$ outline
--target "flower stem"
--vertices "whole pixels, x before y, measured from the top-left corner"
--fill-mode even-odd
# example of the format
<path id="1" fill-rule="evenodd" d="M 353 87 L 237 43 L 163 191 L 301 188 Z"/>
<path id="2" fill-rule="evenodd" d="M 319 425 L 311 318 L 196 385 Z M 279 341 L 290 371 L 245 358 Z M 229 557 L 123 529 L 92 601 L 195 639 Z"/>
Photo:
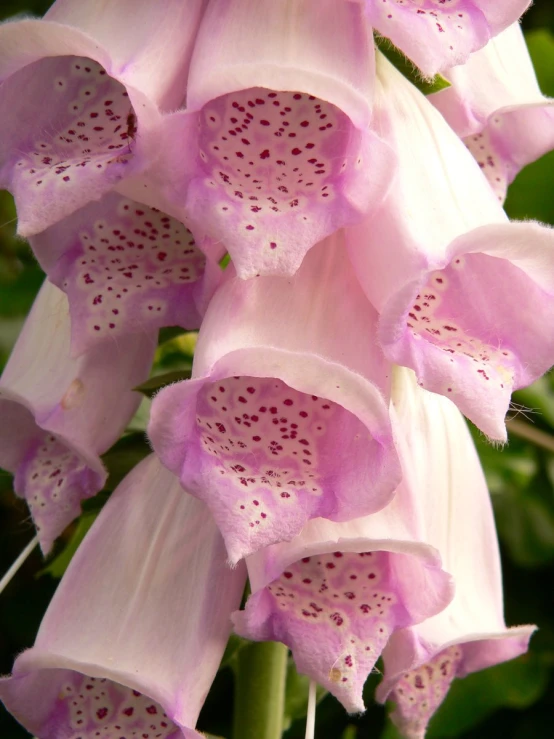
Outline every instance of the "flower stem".
<path id="1" fill-rule="evenodd" d="M 247 645 L 240 650 L 237 656 L 237 667 L 235 673 L 235 697 L 233 739 L 281 739 L 283 730 L 284 701 L 288 650 L 283 644 L 274 642 L 261 642 Z"/>
<path id="2" fill-rule="evenodd" d="M 28 544 L 14 562 L 5 574 L 0 581 L 0 593 L 2 592 L 32 552 L 35 547 L 38 543 L 38 538 L 36 535 Z"/>

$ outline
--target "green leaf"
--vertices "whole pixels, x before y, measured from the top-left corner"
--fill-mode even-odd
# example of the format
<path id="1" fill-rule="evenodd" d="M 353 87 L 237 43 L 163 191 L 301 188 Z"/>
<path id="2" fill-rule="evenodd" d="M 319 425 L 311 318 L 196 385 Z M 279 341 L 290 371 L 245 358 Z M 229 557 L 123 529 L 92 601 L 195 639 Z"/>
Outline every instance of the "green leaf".
<path id="1" fill-rule="evenodd" d="M 163 344 L 176 338 L 180 336 L 185 333 L 185 329 L 178 326 L 172 327 L 164 327 L 159 331 L 158 344 L 159 345 Z"/>
<path id="2" fill-rule="evenodd" d="M 426 79 L 415 65 L 396 47 L 386 38 L 376 35 L 375 40 L 376 45 L 379 49 L 395 67 L 405 77 L 419 90 L 426 95 L 438 92 L 451 86 L 451 83 L 441 75 L 438 74 L 431 79 Z"/>
<path id="3" fill-rule="evenodd" d="M 219 262 L 219 265 L 223 271 L 229 265 L 231 261 L 230 253 L 226 253 Z"/>
<path id="4" fill-rule="evenodd" d="M 107 491 L 113 491 L 125 476 L 144 458 L 151 453 L 151 449 L 143 433 L 138 432 L 129 434 L 121 439 L 107 452 L 102 456 L 102 460 L 108 471 L 108 478 L 104 490 Z"/>
<path id="5" fill-rule="evenodd" d="M 528 48 L 533 64 L 539 85 L 544 95 L 554 97 L 554 67 L 553 63 L 554 55 L 554 37 L 551 32 L 543 28 L 541 29 L 536 29 L 526 32 L 525 37 Z"/>
<path id="6" fill-rule="evenodd" d="M 57 579 L 61 578 L 69 565 L 72 558 L 86 534 L 96 519 L 98 512 L 84 512 L 78 520 L 72 536 L 61 552 L 44 568 L 37 573 L 37 576 L 42 576 L 47 574 Z"/>
<path id="7" fill-rule="evenodd" d="M 538 656 L 531 653 L 522 657 L 454 681 L 444 702 L 439 708 L 429 727 L 426 739 L 445 739 L 449 737 L 456 737 L 466 732 L 500 707 L 519 709 L 527 708 L 537 701 L 545 692 L 549 678 L 548 665 Z"/>
<path id="8" fill-rule="evenodd" d="M 159 390 L 169 384 L 183 380 L 190 379 L 191 376 L 192 364 L 190 364 L 190 369 L 172 371 L 155 376 L 133 389 L 142 393 L 150 398 Z"/>

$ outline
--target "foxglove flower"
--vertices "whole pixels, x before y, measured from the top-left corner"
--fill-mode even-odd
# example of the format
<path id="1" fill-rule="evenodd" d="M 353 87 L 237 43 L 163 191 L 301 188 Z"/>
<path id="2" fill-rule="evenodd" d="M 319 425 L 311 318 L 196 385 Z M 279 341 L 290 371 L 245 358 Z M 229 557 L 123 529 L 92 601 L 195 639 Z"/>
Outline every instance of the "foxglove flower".
<path id="1" fill-rule="evenodd" d="M 203 503 L 182 493 L 177 479 L 152 455 L 138 465 L 113 494 L 74 557 L 44 617 L 34 647 L 17 657 L 12 676 L 0 681 L 0 697 L 10 712 L 30 731 L 43 739 L 84 739 L 134 737 L 202 739 L 194 727 L 206 695 L 218 668 L 230 631 L 230 612 L 239 605 L 245 582 L 244 568 L 229 570 L 225 564 L 225 548 L 219 532 Z"/>
<path id="2" fill-rule="evenodd" d="M 389 369 L 375 344 L 376 313 L 362 292 L 345 254 L 343 235 L 339 232 L 312 250 L 293 278 L 269 277 L 246 281 L 235 277 L 226 282 L 213 298 L 202 325 L 194 359 L 192 379 L 164 388 L 153 401 L 149 436 L 163 463 L 179 477 L 186 490 L 206 501 L 222 531 L 232 563 L 268 544 L 293 538 L 310 518 L 323 517 L 340 522 L 378 510 L 388 503 L 400 476 L 385 397 L 388 391 Z"/>
<path id="3" fill-rule="evenodd" d="M 493 515 L 488 492 L 478 457 L 465 422 L 451 402 L 437 395 L 420 390 L 408 376 L 395 395 L 400 421 L 404 428 L 407 445 L 405 456 L 411 457 L 412 469 L 422 495 L 422 505 L 432 507 L 433 515 L 427 518 L 427 541 L 441 552 L 445 569 L 453 575 L 456 587 L 454 599 L 442 612 L 416 626 L 394 632 L 384 652 L 385 676 L 377 692 L 379 700 L 392 699 L 397 705 L 392 717 L 407 739 L 421 739 L 430 718 L 445 696 L 453 679 L 513 658 L 525 652 L 534 627 L 524 626 L 508 629 L 504 623 L 500 561 Z"/>
<path id="4" fill-rule="evenodd" d="M 418 66 L 425 76 L 430 77 L 447 68 L 465 63 L 471 53 L 481 48 L 494 36 L 516 21 L 530 4 L 530 0 L 471 0 L 464 2 L 456 0 L 358 0 L 366 4 L 368 17 L 379 33 L 388 38 Z"/>
<path id="5" fill-rule="evenodd" d="M 0 113 L 3 123 L 3 134 L 0 143 L 0 185 L 12 191 L 16 200 L 20 235 L 27 236 L 39 232 L 92 200 L 99 198 L 125 177 L 143 171 L 156 156 L 160 110 L 176 109 L 184 99 L 189 60 L 204 0 L 172 0 L 160 3 L 108 0 L 99 13 L 97 1 L 62 0 L 55 3 L 43 20 L 24 20 L 4 24 L 0 29 Z"/>
<path id="6" fill-rule="evenodd" d="M 385 195 L 392 167 L 390 151 L 369 128 L 374 77 L 374 57 L 372 33 L 359 4 L 334 0 L 298 0 L 292 4 L 265 0 L 210 0 L 196 42 L 187 85 L 187 110 L 165 118 L 159 166 L 148 174 L 156 182 L 155 195 L 162 191 L 167 204 L 164 209 L 189 223 L 200 242 L 221 241 L 227 247 L 240 277 L 247 278 L 260 274 L 293 275 L 308 249 L 340 227 L 358 220 Z"/>
<path id="7" fill-rule="evenodd" d="M 395 631 L 417 623 L 445 608 L 453 596 L 453 582 L 442 569 L 438 550 L 423 542 L 428 519 L 434 515 L 432 507 L 428 505 L 422 483 L 412 471 L 409 459 L 404 459 L 402 481 L 393 499 L 386 508 L 370 516 L 344 523 L 333 523 L 317 519 L 309 522 L 298 536 L 290 542 L 273 545 L 247 558 L 252 593 L 244 611 L 234 615 L 235 630 L 241 635 L 254 640 L 280 640 L 291 648 L 299 671 L 307 674 L 334 694 L 349 712 L 364 711 L 362 689 L 367 677 L 388 640 Z M 405 432 L 398 424 L 398 437 Z"/>
<path id="8" fill-rule="evenodd" d="M 106 479 L 106 472 L 99 457 L 117 440 L 138 406 L 141 396 L 131 389 L 147 379 L 156 345 L 155 334 L 124 338 L 74 359 L 69 354 L 70 335 L 69 316 L 66 296 L 47 280 L 41 289 L 0 380 L 0 466 L 15 474 L 15 490 L 29 505 L 43 551 L 48 552 L 53 541 L 80 512 L 80 501 L 93 495 L 101 489 Z"/>
<path id="9" fill-rule="evenodd" d="M 429 97 L 475 157 L 501 202 L 505 199 L 507 187 L 523 166 L 535 160 L 554 147 L 554 101 L 544 97 L 540 91 L 532 64 L 520 26 L 516 23 L 488 43 L 486 47 L 472 55 L 466 64 L 447 70 L 446 75 L 452 86 Z"/>
<path id="10" fill-rule="evenodd" d="M 200 327 L 201 315 L 221 275 L 216 253 L 209 259 L 199 250 L 190 231 L 183 224 L 166 214 L 115 193 L 108 193 L 99 201 L 87 205 L 29 240 L 35 254 L 50 280 L 68 294 L 71 316 L 72 351 L 80 354 L 102 340 L 118 338 L 128 333 L 147 333 L 164 326 L 180 326 L 190 330 Z"/>
<path id="11" fill-rule="evenodd" d="M 447 396 L 488 436 L 503 441 L 506 437 L 504 418 L 512 390 L 529 384 L 549 368 L 554 360 L 554 230 L 532 223 L 510 223 L 472 156 L 434 107 L 380 55 L 374 126 L 394 148 L 399 162 L 398 176 L 380 212 L 361 226 L 350 229 L 349 252 L 364 290 L 380 314 L 379 341 L 388 360 L 414 369 L 422 387 Z"/>

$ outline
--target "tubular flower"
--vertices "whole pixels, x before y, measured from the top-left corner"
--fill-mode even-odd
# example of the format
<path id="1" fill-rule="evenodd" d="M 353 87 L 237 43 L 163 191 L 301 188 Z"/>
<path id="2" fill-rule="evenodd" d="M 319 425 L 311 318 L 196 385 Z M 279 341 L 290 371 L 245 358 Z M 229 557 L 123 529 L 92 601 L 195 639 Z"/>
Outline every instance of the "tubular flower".
<path id="1" fill-rule="evenodd" d="M 29 505 L 43 551 L 48 553 L 53 541 L 80 512 L 80 501 L 97 493 L 105 482 L 106 472 L 99 457 L 118 439 L 140 402 L 140 395 L 130 389 L 147 379 L 156 344 L 155 334 L 122 338 L 112 346 L 104 346 L 72 360 L 69 353 L 70 333 L 68 306 L 66 296 L 48 281 L 42 287 L 0 380 L 0 465 L 15 474 L 15 490 Z"/>
<path id="2" fill-rule="evenodd" d="M 10 712 L 30 731 L 43 739 L 97 739 L 130 739 L 134 737 L 170 739 L 202 739 L 194 727 L 206 695 L 218 668 L 230 631 L 230 612 L 239 605 L 245 582 L 244 568 L 229 570 L 225 564 L 225 545 L 205 505 L 181 491 L 178 480 L 152 455 L 138 465 L 113 494 L 72 561 L 44 617 L 34 647 L 17 657 L 11 677 L 0 680 L 0 697 Z"/>
<path id="3" fill-rule="evenodd" d="M 193 330 L 200 326 L 203 307 L 221 272 L 215 260 L 208 260 L 197 247 L 193 236 L 186 226 L 163 212 L 128 199 L 116 193 L 109 193 L 96 203 L 91 203 L 31 239 L 31 245 L 40 263 L 52 281 L 68 295 L 71 314 L 72 350 L 80 354 L 101 340 L 118 338 L 127 333 L 142 333 L 173 325 Z"/>
<path id="4" fill-rule="evenodd" d="M 389 361 L 413 368 L 422 387 L 447 396 L 490 438 L 506 440 L 504 419 L 512 390 L 529 384 L 549 368 L 554 360 L 554 231 L 533 223 L 510 223 L 472 156 L 431 104 L 380 55 L 374 123 L 395 150 L 400 165 L 397 179 L 379 212 L 360 227 L 349 229 L 349 252 L 364 290 L 380 314 L 379 341 Z M 542 321 L 534 320 L 539 311 Z"/>
<path id="5" fill-rule="evenodd" d="M 442 569 L 438 550 L 424 543 L 428 519 L 433 516 L 417 476 L 413 474 L 409 459 L 403 459 L 403 479 L 389 505 L 378 513 L 346 523 L 332 523 L 320 520 L 310 521 L 298 536 L 290 542 L 273 545 L 246 559 L 253 593 L 244 610 L 233 617 L 236 632 L 250 639 L 282 641 L 291 648 L 299 671 L 307 674 L 334 694 L 349 712 L 364 711 L 362 688 L 367 677 L 392 634 L 441 611 L 452 600 L 454 583 Z M 405 433 L 399 423 L 398 434 Z"/>
<path id="6" fill-rule="evenodd" d="M 43 230 L 92 200 L 99 198 L 125 177 L 143 171 L 155 157 L 161 111 L 177 107 L 184 99 L 190 54 L 205 0 L 171 0 L 167 3 L 151 3 L 147 0 L 105 0 L 101 13 L 95 0 L 76 3 L 69 0 L 57 1 L 43 20 L 24 20 L 4 24 L 0 29 L 0 113 L 3 123 L 3 133 L 0 145 L 0 185 L 12 191 L 16 199 L 19 234 L 28 236 Z M 129 14 L 135 21 L 129 25 Z"/>
<path id="7" fill-rule="evenodd" d="M 533 161 L 554 147 L 554 101 L 544 97 L 540 91 L 532 64 L 520 26 L 516 23 L 488 43 L 486 47 L 472 55 L 465 65 L 452 68 L 445 73 L 452 86 L 429 97 L 475 157 L 501 202 L 505 199 L 507 187 L 523 166 Z"/>
<path id="8" fill-rule="evenodd" d="M 443 611 L 416 626 L 394 632 L 384 652 L 385 676 L 377 692 L 378 699 L 384 702 L 388 697 L 396 703 L 393 719 L 407 739 L 422 739 L 427 723 L 445 696 L 453 679 L 513 658 L 525 652 L 534 626 L 524 626 L 507 629 L 504 620 L 500 560 L 492 510 L 486 484 L 476 451 L 464 420 L 449 400 L 419 389 L 413 378 L 406 377 L 394 396 L 407 443 L 405 455 L 411 458 L 413 474 L 420 479 L 420 488 L 425 496 L 424 505 L 432 506 L 433 515 L 428 518 L 427 541 L 441 552 L 445 569 L 452 574 L 456 585 L 454 599 Z"/>
<path id="9" fill-rule="evenodd" d="M 344 252 L 343 236 L 340 232 L 313 249 L 293 278 L 268 277 L 245 281 L 233 277 L 215 294 L 204 319 L 196 348 L 192 379 L 164 388 L 153 401 L 149 434 L 154 447 L 165 465 L 180 477 L 183 487 L 207 502 L 222 532 L 232 563 L 268 544 L 293 538 L 310 518 L 321 516 L 338 522 L 374 512 L 388 503 L 400 476 L 385 396 L 388 391 L 388 367 L 375 345 L 376 313 L 363 294 Z"/>
<path id="10" fill-rule="evenodd" d="M 529 5 L 531 0 L 424 0 L 357 0 L 365 3 L 368 17 L 379 33 L 388 38 L 410 58 L 426 76 L 431 77 L 447 68 L 465 63 L 471 53 L 483 47 L 488 41 L 517 20 Z"/>
<path id="11" fill-rule="evenodd" d="M 308 249 L 341 227 L 357 221 L 384 197 L 391 173 L 391 152 L 369 128 L 374 77 L 374 54 L 371 30 L 358 4 L 325 0 L 299 0 L 275 3 L 270 0 L 211 0 L 200 27 L 187 85 L 187 110 L 166 118 L 159 166 L 150 173 L 163 191 L 173 215 L 181 213 L 201 241 L 222 241 L 230 252 L 239 277 L 294 274 Z M 176 157 L 175 142 L 180 144 Z"/>

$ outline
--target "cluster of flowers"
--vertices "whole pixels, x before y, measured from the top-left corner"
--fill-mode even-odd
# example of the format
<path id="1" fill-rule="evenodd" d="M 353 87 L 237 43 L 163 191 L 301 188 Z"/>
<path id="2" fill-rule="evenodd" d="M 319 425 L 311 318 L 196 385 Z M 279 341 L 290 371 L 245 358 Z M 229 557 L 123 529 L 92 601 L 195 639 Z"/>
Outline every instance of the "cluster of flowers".
<path id="1" fill-rule="evenodd" d="M 554 146 L 554 108 L 539 90 L 517 21 L 529 0 L 106 0 L 58 0 L 43 20 L 19 20 L 0 27 L 0 183 L 15 195 L 20 235 L 27 238 L 47 277 L 0 382 L 0 464 L 15 474 L 15 491 L 28 502 L 44 553 L 106 479 L 100 456 L 118 439 L 136 410 L 140 395 L 132 390 L 149 376 L 159 327 L 200 328 L 191 379 L 162 388 L 152 403 L 149 433 L 154 452 L 130 473 L 109 500 L 74 558 L 45 616 L 34 647 L 17 657 L 12 676 L 0 682 L 0 696 L 10 711 L 39 739 L 190 738 L 231 629 L 250 640 L 280 640 L 291 649 L 298 668 L 335 695 L 349 712 L 363 711 L 362 685 L 381 654 L 385 669 L 377 698 L 396 702 L 393 718 L 406 737 L 419 738 L 454 679 L 525 652 L 533 626 L 505 627 L 499 558 L 489 496 L 463 413 L 492 440 L 506 441 L 504 419 L 512 390 L 531 383 L 554 363 L 554 231 L 535 223 L 509 223 L 502 207 L 507 187 L 520 168 Z M 392 40 L 429 79 L 440 72 L 451 84 L 427 98 L 376 49 L 374 31 Z M 252 595 L 239 609 L 248 570 Z"/>

